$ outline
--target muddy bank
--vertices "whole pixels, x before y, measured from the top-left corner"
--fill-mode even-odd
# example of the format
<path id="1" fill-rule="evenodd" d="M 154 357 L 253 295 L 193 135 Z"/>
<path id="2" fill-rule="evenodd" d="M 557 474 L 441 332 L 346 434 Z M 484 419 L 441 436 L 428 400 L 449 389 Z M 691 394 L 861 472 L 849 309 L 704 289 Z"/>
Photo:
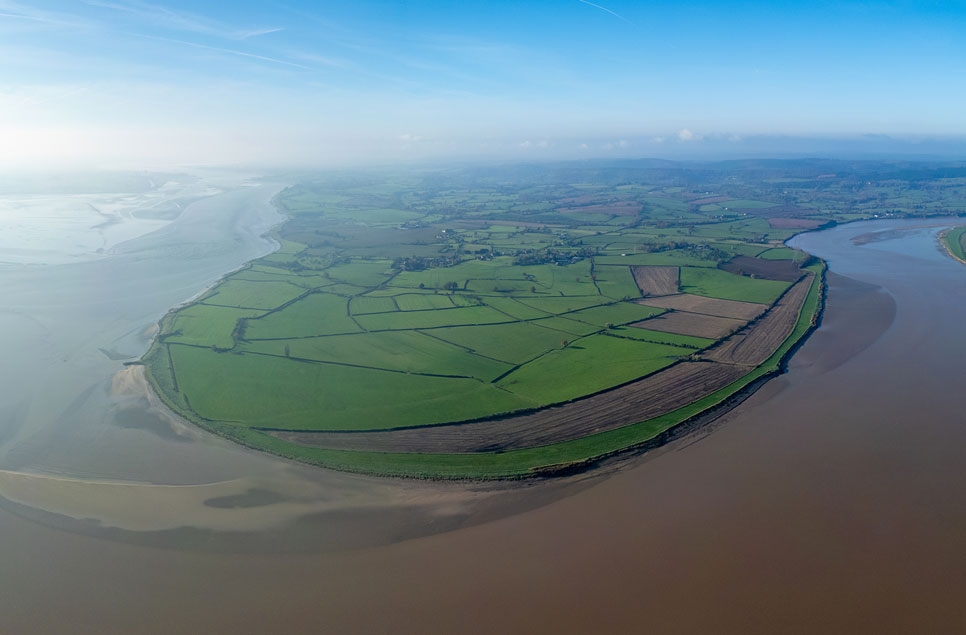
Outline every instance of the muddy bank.
<path id="1" fill-rule="evenodd" d="M 0 551 L 0 631 L 18 633 L 315 632 L 563 632 L 759 633 L 958 632 L 966 628 L 961 598 L 966 591 L 966 466 L 961 458 L 966 436 L 961 414 L 961 355 L 966 299 L 961 266 L 938 251 L 935 230 L 903 231 L 898 238 L 855 246 L 850 237 L 881 225 L 838 228 L 799 239 L 832 266 L 824 322 L 789 362 L 788 373 L 772 380 L 713 425 L 558 493 L 531 486 L 505 510 L 474 506 L 420 489 L 292 527 L 249 532 L 169 530 L 167 543 L 145 542 L 160 532 L 65 526 L 58 517 L 8 505 L 0 507 L 0 532 L 9 548 Z M 264 492 L 278 490 L 251 483 L 200 500 L 215 513 L 265 509 L 281 502 Z M 318 483 L 318 495 L 331 501 L 352 491 L 373 501 L 376 482 L 347 474 Z M 264 536 L 264 543 L 233 542 L 240 536 Z M 272 551 L 272 545 L 299 544 L 306 548 Z"/>
<path id="2" fill-rule="evenodd" d="M 86 632 L 166 632 L 186 630 L 301 632 L 321 628 L 338 632 L 638 632 L 643 621 L 651 631 L 674 633 L 827 632 L 950 632 L 966 625 L 959 599 L 966 588 L 966 558 L 959 540 L 966 528 L 966 481 L 958 452 L 966 432 L 947 423 L 941 400 L 928 419 L 906 418 L 930 393 L 930 383 L 912 381 L 922 370 L 891 379 L 882 362 L 916 350 L 894 336 L 916 326 L 899 312 L 889 318 L 889 300 L 908 297 L 832 275 L 824 324 L 791 361 L 789 373 L 771 382 L 721 419 L 725 422 L 627 463 L 611 476 L 549 504 L 467 528 L 415 539 L 400 532 L 399 508 L 348 517 L 342 532 L 380 532 L 394 544 L 318 555 L 266 556 L 150 548 L 51 529 L 0 510 L 0 525 L 6 538 L 25 546 L 0 555 L 4 571 L 17 571 L 16 584 L 3 586 L 0 623 L 12 632 L 47 632 L 65 629 Z M 57 577 L 46 576 L 37 563 L 59 562 Z M 841 354 L 840 343 L 862 337 L 864 344 Z M 230 540 L 218 533 L 183 540 Z M 97 575 L 98 585 L 83 584 Z"/>

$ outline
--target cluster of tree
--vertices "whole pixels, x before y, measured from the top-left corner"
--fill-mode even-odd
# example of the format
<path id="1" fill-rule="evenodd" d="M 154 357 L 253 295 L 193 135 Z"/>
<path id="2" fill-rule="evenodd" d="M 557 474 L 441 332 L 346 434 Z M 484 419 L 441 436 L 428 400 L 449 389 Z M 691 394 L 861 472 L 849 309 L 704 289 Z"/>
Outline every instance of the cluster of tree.
<path id="1" fill-rule="evenodd" d="M 451 256 L 421 257 L 412 256 L 410 257 L 399 257 L 394 260 L 391 268 L 402 271 L 420 271 L 433 268 L 446 267 L 452 266 L 461 263 L 461 258 L 457 255 Z"/>
<path id="2" fill-rule="evenodd" d="M 560 252 L 552 248 L 537 251 L 531 250 L 521 250 L 516 253 L 513 261 L 513 265 L 527 266 L 543 264 L 554 264 L 562 266 L 578 262 L 596 255 L 596 250 L 588 247 L 584 247 L 574 251 Z"/>

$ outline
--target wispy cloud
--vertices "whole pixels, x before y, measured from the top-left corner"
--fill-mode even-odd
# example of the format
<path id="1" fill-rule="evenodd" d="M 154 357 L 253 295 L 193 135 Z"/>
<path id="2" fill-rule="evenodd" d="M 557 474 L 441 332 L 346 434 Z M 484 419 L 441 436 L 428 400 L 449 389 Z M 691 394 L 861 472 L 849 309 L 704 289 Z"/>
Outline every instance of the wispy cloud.
<path id="1" fill-rule="evenodd" d="M 632 21 L 612 10 L 603 6 L 596 4 L 587 0 L 579 0 L 577 1 L 605 12 L 629 24 L 634 25 Z"/>
<path id="2" fill-rule="evenodd" d="M 131 35 L 135 37 L 181 45 L 193 48 L 212 51 L 235 56 L 258 60 L 310 71 L 316 70 L 315 68 L 287 60 L 261 55 L 239 50 L 213 46 L 179 39 L 144 34 L 132 33 Z"/>
<path id="3" fill-rule="evenodd" d="M 268 27 L 241 29 L 189 12 L 175 11 L 165 7 L 135 0 L 112 1 L 108 0 L 82 0 L 89 6 L 124 13 L 132 16 L 157 28 L 161 28 L 205 34 L 232 40 L 242 40 L 282 31 L 283 27 Z"/>
<path id="4" fill-rule="evenodd" d="M 89 27 L 90 23 L 73 15 L 50 12 L 38 9 L 15 2 L 0 0 L 0 18 L 26 21 L 56 26 L 79 27 Z"/>
<path id="5" fill-rule="evenodd" d="M 283 31 L 284 31 L 284 27 L 271 27 L 267 28 L 250 30 L 241 30 L 236 32 L 238 39 L 246 39 Z"/>

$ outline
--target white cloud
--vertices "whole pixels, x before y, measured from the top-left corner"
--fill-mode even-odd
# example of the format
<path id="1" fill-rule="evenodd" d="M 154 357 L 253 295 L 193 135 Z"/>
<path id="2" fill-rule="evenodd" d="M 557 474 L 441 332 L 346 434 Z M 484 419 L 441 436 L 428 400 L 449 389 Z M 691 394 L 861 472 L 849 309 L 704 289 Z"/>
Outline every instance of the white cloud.
<path id="1" fill-rule="evenodd" d="M 686 142 L 701 140 L 702 137 L 686 128 L 684 128 L 675 133 L 679 141 Z"/>

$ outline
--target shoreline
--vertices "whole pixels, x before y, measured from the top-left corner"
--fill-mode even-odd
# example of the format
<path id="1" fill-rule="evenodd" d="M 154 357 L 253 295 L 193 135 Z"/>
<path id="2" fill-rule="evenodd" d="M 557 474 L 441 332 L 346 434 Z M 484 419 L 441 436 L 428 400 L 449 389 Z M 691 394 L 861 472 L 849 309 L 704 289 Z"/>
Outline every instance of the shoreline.
<path id="1" fill-rule="evenodd" d="M 961 227 L 966 227 L 966 225 L 960 225 L 960 226 L 948 228 L 942 231 L 938 236 L 939 243 L 943 249 L 945 253 L 955 260 L 965 265 L 966 265 L 966 259 L 961 258 L 954 253 L 946 241 L 947 234 Z"/>
<path id="2" fill-rule="evenodd" d="M 206 287 L 182 302 L 170 308 L 148 328 L 155 328 L 155 333 L 151 338 L 148 346 L 144 353 L 135 361 L 125 362 L 124 366 L 131 366 L 144 365 L 143 360 L 154 345 L 161 332 L 162 322 L 170 315 L 195 303 L 223 282 L 226 278 L 247 268 L 256 260 L 276 252 L 282 247 L 278 239 L 270 235 L 290 219 L 282 211 L 276 201 L 279 193 L 291 185 L 284 185 L 270 198 L 270 203 L 283 218 L 283 219 L 271 226 L 258 236 L 260 238 L 271 237 L 275 244 L 273 249 L 264 255 L 245 262 L 231 270 L 222 274 L 214 281 Z"/>
<path id="3" fill-rule="evenodd" d="M 140 359 L 128 364 L 143 366 L 146 383 L 155 396 L 166 408 L 189 424 L 245 447 L 280 458 L 331 470 L 382 477 L 390 477 L 420 480 L 513 481 L 549 478 L 588 472 L 613 460 L 620 460 L 643 454 L 703 428 L 733 409 L 753 394 L 770 379 L 786 372 L 788 361 L 819 325 L 825 309 L 827 265 L 819 259 L 820 270 L 815 272 L 817 299 L 803 331 L 798 334 L 811 290 L 803 301 L 799 316 L 790 334 L 769 358 L 733 383 L 676 410 L 648 420 L 626 425 L 611 431 L 619 433 L 647 423 L 654 424 L 667 417 L 674 422 L 647 438 L 600 451 L 589 449 L 589 456 L 514 468 L 507 472 L 469 474 L 465 469 L 449 473 L 442 469 L 430 467 L 423 472 L 390 467 L 381 469 L 364 467 L 300 455 L 283 447 L 270 448 L 245 438 L 246 433 L 259 433 L 255 430 L 235 430 L 185 411 L 170 401 L 157 382 L 145 360 L 157 342 L 156 335 L 148 349 Z M 220 277 L 218 281 L 178 306 L 171 309 L 158 321 L 159 326 L 172 314 L 203 297 L 227 277 L 251 265 L 254 259 Z M 594 434 L 545 447 L 553 447 L 582 442 L 599 435 Z M 263 234 L 268 235 L 289 220 L 287 216 Z M 280 213 L 276 193 L 271 202 Z M 436 458 L 457 457 L 464 455 L 440 455 Z M 702 409 L 699 404 L 707 399 L 710 403 Z M 784 242 L 805 231 L 820 231 L 812 229 L 798 232 Z M 349 451 L 359 456 L 367 451 Z M 416 457 L 427 457 L 433 454 L 415 454 Z M 696 407 L 697 411 L 690 413 L 686 411 Z M 276 251 L 282 245 L 277 241 Z"/>
<path id="4" fill-rule="evenodd" d="M 539 447 L 475 455 L 480 461 L 474 465 L 473 454 L 412 453 L 372 450 L 344 450 L 308 447 L 272 437 L 256 429 L 240 429 L 201 417 L 170 401 L 157 383 L 143 357 L 135 364 L 144 365 L 148 385 L 165 406 L 186 422 L 246 448 L 287 460 L 335 471 L 387 478 L 448 481 L 458 480 L 478 482 L 534 480 L 589 472 L 601 466 L 644 454 L 704 428 L 735 408 L 773 378 L 785 373 L 789 361 L 820 325 L 826 308 L 828 267 L 825 261 L 805 251 L 810 258 L 817 260 L 816 283 L 803 302 L 798 320 L 788 336 L 768 359 L 728 386 L 669 413 L 608 431 Z M 860 221 L 856 220 L 800 231 L 787 238 L 783 244 L 800 235 Z M 634 428 L 643 428 L 649 423 L 655 430 L 651 436 L 634 439 L 650 432 L 634 432 Z M 817 295 L 806 324 L 803 319 L 813 291 Z M 631 435 L 623 443 L 614 441 L 612 433 Z M 528 452 L 543 453 L 542 457 L 523 458 Z M 515 452 L 520 457 L 515 464 L 508 456 Z M 278 229 L 287 219 L 268 230 Z M 251 265 L 250 261 L 235 271 Z M 582 451 L 574 447 L 585 444 Z"/>

